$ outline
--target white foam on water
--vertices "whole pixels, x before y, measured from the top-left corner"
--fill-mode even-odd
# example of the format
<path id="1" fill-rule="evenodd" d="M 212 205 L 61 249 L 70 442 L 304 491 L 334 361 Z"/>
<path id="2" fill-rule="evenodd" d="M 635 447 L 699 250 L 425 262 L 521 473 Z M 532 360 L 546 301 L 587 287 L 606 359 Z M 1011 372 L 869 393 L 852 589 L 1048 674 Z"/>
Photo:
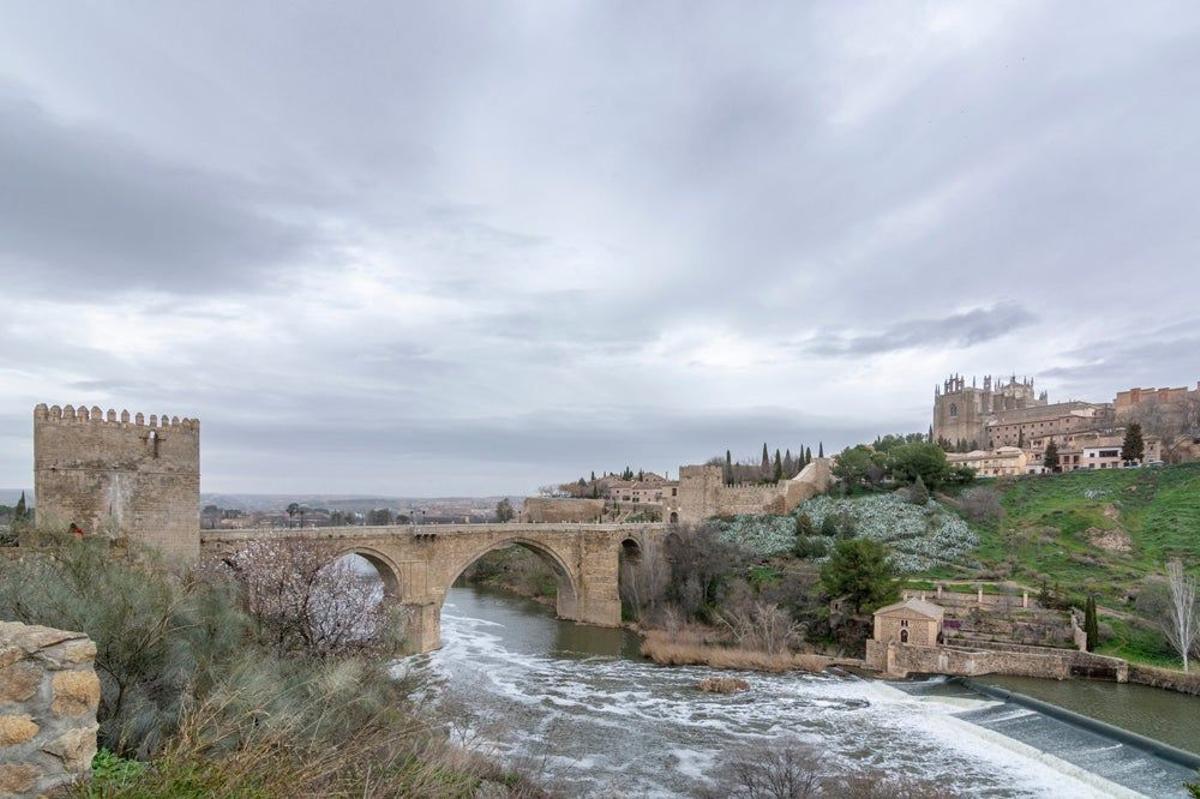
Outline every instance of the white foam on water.
<path id="1" fill-rule="evenodd" d="M 728 695 L 700 693 L 694 686 L 703 677 L 725 672 L 702 668 L 663 668 L 646 662 L 600 657 L 569 659 L 512 651 L 499 634 L 505 625 L 459 615 L 443 616 L 444 648 L 427 659 L 447 695 L 462 692 L 469 705 L 504 722 L 487 742 L 508 759 L 542 762 L 549 780 L 570 783 L 573 795 L 677 796 L 713 786 L 725 754 L 740 747 L 789 738 L 813 744 L 834 768 L 909 773 L 916 762 L 923 776 L 974 795 L 996 797 L 1056 796 L 1071 799 L 1139 795 L 1037 749 L 956 717 L 960 713 L 995 706 L 995 701 L 913 695 L 879 682 L 823 676 L 738 673 L 751 684 L 750 692 Z M 1014 719 L 1033 714 L 1022 708 L 999 718 Z M 472 734 L 489 735 L 487 725 L 472 725 Z"/>

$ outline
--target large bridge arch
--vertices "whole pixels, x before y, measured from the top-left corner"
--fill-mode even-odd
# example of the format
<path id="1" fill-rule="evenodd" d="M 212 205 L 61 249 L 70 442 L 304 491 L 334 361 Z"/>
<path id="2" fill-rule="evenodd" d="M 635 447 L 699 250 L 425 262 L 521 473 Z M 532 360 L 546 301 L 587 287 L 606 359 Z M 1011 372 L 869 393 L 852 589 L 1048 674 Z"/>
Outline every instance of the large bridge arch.
<path id="1" fill-rule="evenodd" d="M 467 569 L 485 555 L 489 553 L 514 546 L 520 547 L 534 554 L 551 568 L 557 580 L 556 614 L 563 619 L 575 619 L 577 614 L 579 591 L 578 569 L 573 569 L 563 554 L 553 547 L 535 539 L 524 536 L 515 536 L 486 544 L 447 571 L 448 579 L 442 587 L 442 594 L 449 590 Z"/>
<path id="2" fill-rule="evenodd" d="M 357 556 L 368 562 L 378 574 L 383 585 L 385 598 L 394 599 L 402 597 L 404 592 L 398 566 L 384 553 L 375 548 L 361 545 L 353 545 L 345 548 L 337 554 L 335 561 L 350 556 Z"/>

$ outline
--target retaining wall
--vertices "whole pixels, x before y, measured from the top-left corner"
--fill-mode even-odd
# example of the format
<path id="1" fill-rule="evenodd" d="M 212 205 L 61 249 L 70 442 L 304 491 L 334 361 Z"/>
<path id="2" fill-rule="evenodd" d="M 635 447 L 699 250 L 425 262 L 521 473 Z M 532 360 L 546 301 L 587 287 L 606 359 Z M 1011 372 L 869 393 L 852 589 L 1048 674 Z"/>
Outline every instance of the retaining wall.
<path id="1" fill-rule="evenodd" d="M 101 687 L 93 667 L 95 644 L 84 634 L 0 621 L 0 797 L 41 797 L 88 774 L 96 748 L 96 715 Z"/>

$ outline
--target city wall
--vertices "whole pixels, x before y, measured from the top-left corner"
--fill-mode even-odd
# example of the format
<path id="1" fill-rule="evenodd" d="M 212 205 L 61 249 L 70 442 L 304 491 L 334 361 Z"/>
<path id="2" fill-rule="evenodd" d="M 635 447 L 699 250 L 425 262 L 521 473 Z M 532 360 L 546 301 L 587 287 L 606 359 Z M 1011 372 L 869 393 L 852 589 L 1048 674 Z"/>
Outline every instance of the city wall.
<path id="1" fill-rule="evenodd" d="M 528 497 L 524 501 L 520 517 L 522 521 L 533 523 L 581 523 L 601 521 L 605 507 L 605 501 L 601 499 L 579 498 L 558 498 Z"/>
<path id="2" fill-rule="evenodd" d="M 748 514 L 788 514 L 803 502 L 828 490 L 833 481 L 830 459 L 819 458 L 807 465 L 795 478 L 771 484 L 749 484 L 725 485 L 721 467 L 713 465 L 681 466 L 677 501 L 667 506 L 668 513 L 675 512 L 679 522 L 695 523 L 714 516 L 726 516 Z"/>
<path id="3" fill-rule="evenodd" d="M 96 734 L 100 685 L 93 666 L 96 647 L 84 634 L 0 621 L 0 797 L 41 797 L 88 774 L 97 747 Z"/>

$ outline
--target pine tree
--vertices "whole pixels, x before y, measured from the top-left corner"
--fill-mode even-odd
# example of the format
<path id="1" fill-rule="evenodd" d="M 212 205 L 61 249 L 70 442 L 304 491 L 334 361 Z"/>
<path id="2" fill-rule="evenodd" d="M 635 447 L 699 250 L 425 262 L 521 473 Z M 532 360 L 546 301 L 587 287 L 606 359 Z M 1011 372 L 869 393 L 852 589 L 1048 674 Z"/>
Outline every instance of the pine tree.
<path id="1" fill-rule="evenodd" d="M 780 452 L 777 448 L 774 455 L 773 470 L 773 477 L 776 483 L 783 479 L 783 466 Z"/>
<path id="2" fill-rule="evenodd" d="M 918 505 L 926 505 L 930 498 L 930 494 L 921 476 L 918 474 L 915 481 L 908 489 L 908 495 L 911 502 Z"/>
<path id="3" fill-rule="evenodd" d="M 1043 466 L 1047 469 L 1053 471 L 1057 469 L 1059 457 L 1057 445 L 1052 438 L 1047 445 L 1044 453 Z"/>
<path id="4" fill-rule="evenodd" d="M 1144 442 L 1141 425 L 1135 422 L 1127 427 L 1121 452 L 1121 457 L 1124 462 L 1135 462 L 1140 463 L 1144 458 Z"/>
<path id="5" fill-rule="evenodd" d="M 1099 642 L 1099 631 L 1096 604 L 1094 595 L 1089 594 L 1086 605 L 1085 614 L 1085 623 L 1084 627 L 1087 638 L 1087 642 L 1086 647 L 1088 652 L 1094 651 Z"/>

